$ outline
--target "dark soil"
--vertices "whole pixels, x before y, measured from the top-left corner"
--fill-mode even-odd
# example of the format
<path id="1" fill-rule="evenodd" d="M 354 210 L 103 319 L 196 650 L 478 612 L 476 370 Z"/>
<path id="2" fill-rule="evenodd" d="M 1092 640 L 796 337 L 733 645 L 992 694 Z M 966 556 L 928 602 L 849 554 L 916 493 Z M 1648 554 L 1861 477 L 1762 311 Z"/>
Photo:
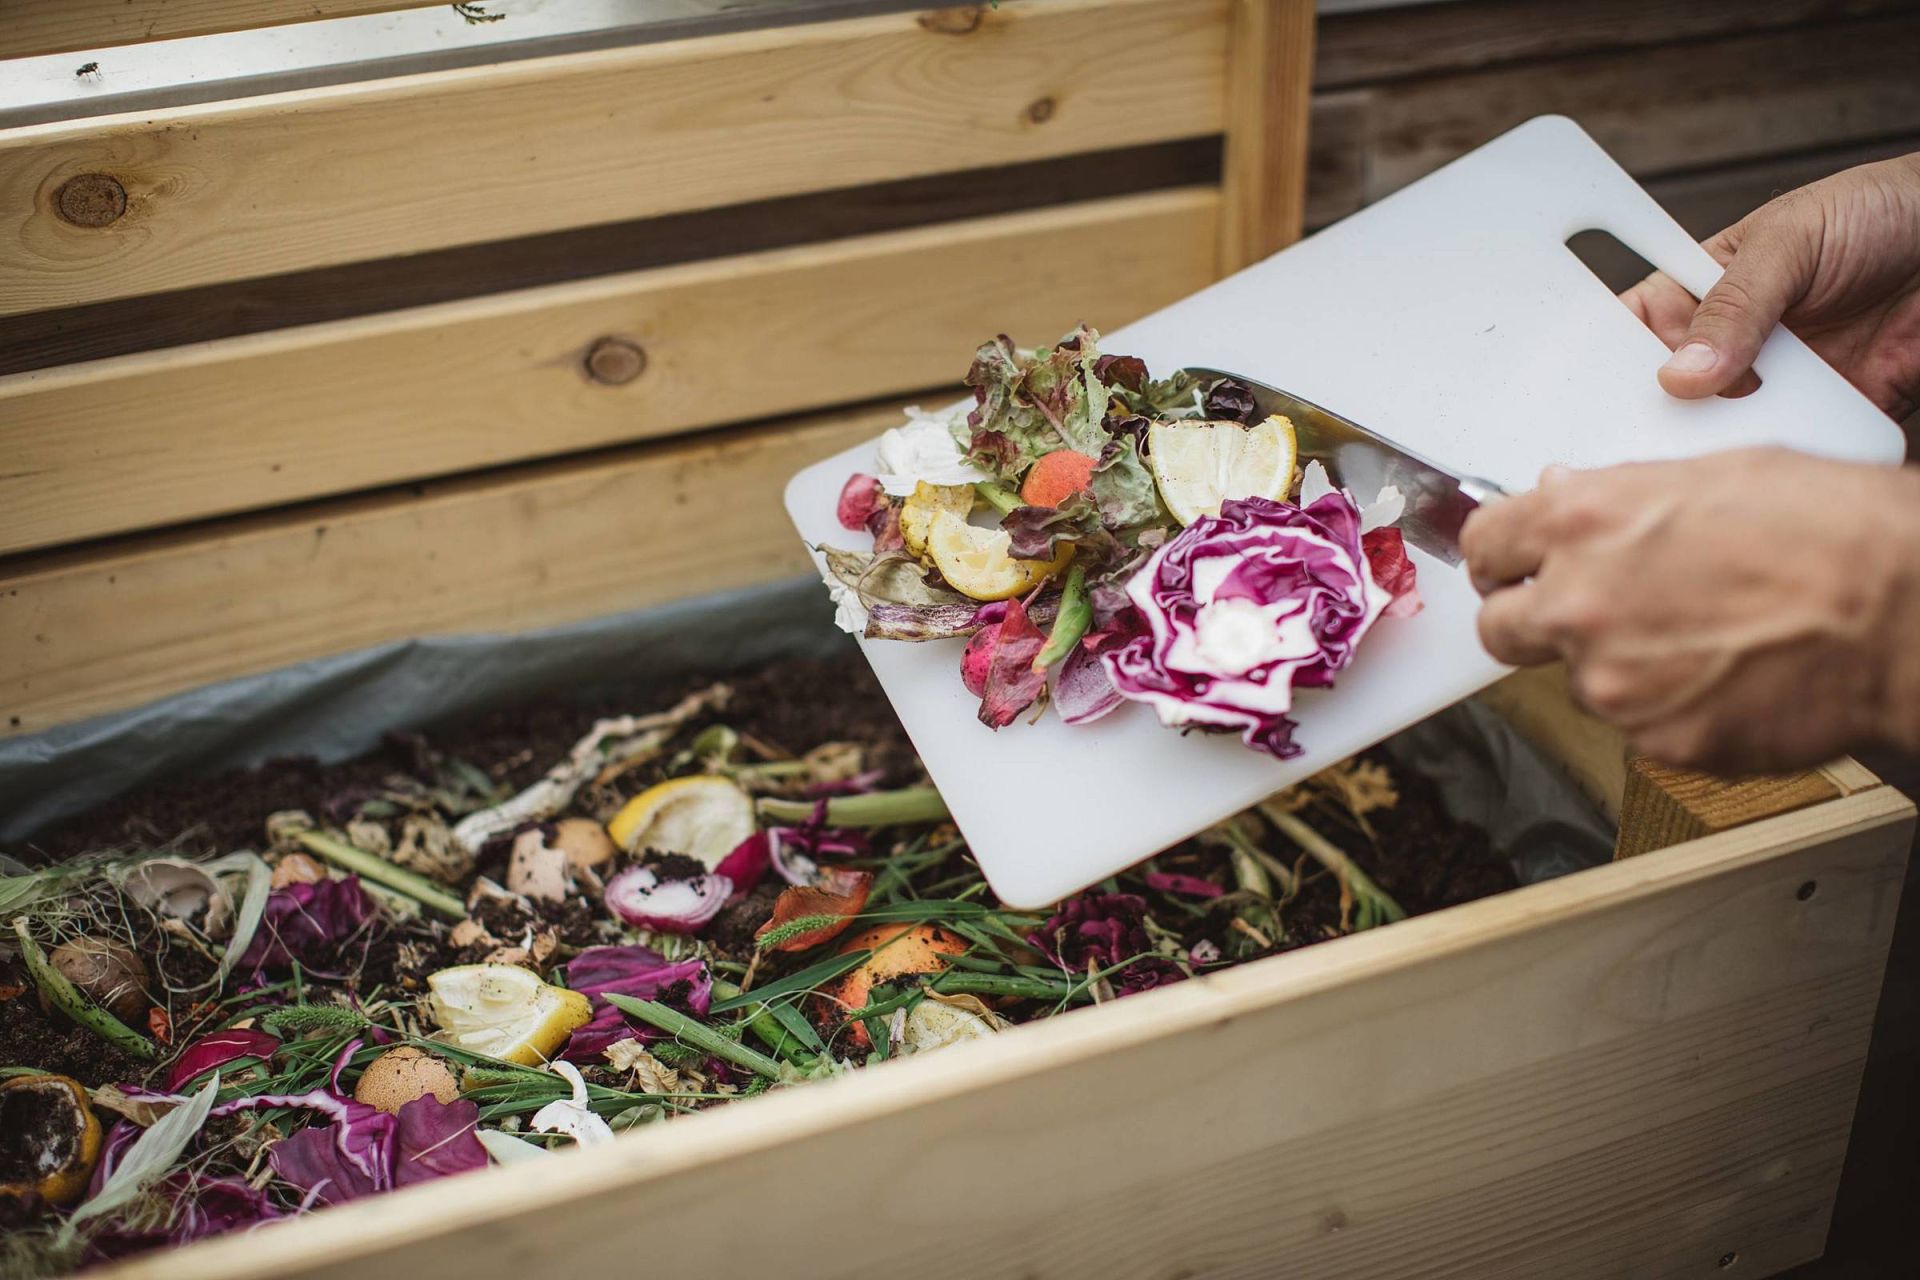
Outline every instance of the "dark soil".
<path id="1" fill-rule="evenodd" d="M 264 818 L 281 809 L 301 809 L 336 822 L 395 773 L 431 777 L 434 759 L 458 758 L 514 791 L 532 782 L 569 750 L 595 719 L 659 709 L 710 682 L 688 680 L 574 704 L 546 700 L 390 737 L 362 758 L 326 767 L 309 760 L 275 760 L 255 770 L 162 783 L 131 794 L 36 840 L 40 856 L 53 859 L 104 846 L 167 843 L 216 851 L 265 846 Z M 918 761 L 865 663 L 851 656 L 839 660 L 786 662 L 734 679 L 732 703 L 693 722 L 684 733 L 721 721 L 739 731 L 748 755 L 796 756 L 827 742 L 858 742 L 887 787 L 922 780 Z M 1339 812 L 1314 824 L 1412 915 L 1513 888 L 1514 874 L 1479 830 L 1456 823 L 1446 814 L 1436 785 L 1389 765 L 1400 796 L 1397 806 L 1369 813 L 1366 830 Z M 528 911 L 508 901 L 480 901 L 472 910 L 490 938 L 455 949 L 442 929 L 419 924 L 382 934 L 356 962 L 357 982 L 419 991 L 426 975 L 445 965 L 479 962 L 500 946 L 544 934 L 559 942 L 561 957 L 597 942 L 598 905 L 578 899 Z M 29 1063 L 88 1081 L 140 1078 L 140 1066 L 86 1033 L 42 1012 L 31 989 L 0 1004 L 0 1063 Z M 1343 931 L 1338 880 L 1309 864 L 1304 889 L 1285 909 L 1284 934 L 1273 947 L 1282 951 L 1337 936 Z M 1253 955 L 1244 922 L 1235 919 L 1246 899 L 1232 894 L 1211 904 L 1195 903 L 1185 924 L 1168 920 L 1188 945 L 1209 940 L 1235 960 Z M 771 876 L 754 894 L 724 910 L 704 936 L 720 954 L 744 961 L 753 954 L 753 932 L 768 918 L 781 885 Z M 1160 856 L 1161 868 L 1233 883 L 1225 852 L 1193 843 Z M 481 856 L 478 871 L 500 878 L 505 868 L 505 842 L 495 842 Z M 181 949 L 148 939 L 144 948 L 155 965 L 182 965 Z M 778 953 L 763 957 L 763 976 L 797 965 L 796 955 Z M 963 875 L 971 863 L 956 853 L 938 874 Z M 638 774 L 619 785 L 644 785 Z"/>

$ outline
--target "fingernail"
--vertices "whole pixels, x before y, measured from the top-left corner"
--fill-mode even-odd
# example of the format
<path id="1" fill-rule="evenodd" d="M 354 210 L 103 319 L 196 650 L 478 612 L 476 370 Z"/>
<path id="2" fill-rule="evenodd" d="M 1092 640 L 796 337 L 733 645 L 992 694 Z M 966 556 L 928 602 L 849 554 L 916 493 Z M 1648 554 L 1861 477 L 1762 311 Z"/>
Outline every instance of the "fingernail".
<path id="1" fill-rule="evenodd" d="M 1705 342 L 1693 341 L 1683 345 L 1674 352 L 1664 367 L 1670 371 L 1682 373 L 1703 373 L 1713 368 L 1719 359 L 1715 350 Z"/>

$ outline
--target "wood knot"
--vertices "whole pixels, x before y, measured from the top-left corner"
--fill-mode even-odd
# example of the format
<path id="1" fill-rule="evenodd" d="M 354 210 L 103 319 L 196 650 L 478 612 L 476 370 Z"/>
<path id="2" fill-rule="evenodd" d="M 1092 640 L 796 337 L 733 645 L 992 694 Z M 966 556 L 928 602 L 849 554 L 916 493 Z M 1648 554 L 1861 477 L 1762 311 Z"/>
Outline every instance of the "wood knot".
<path id="1" fill-rule="evenodd" d="M 958 5 L 927 11 L 917 16 L 917 23 L 925 30 L 939 34 L 958 35 L 970 34 L 980 27 L 984 16 L 983 6 L 977 5 Z"/>
<path id="2" fill-rule="evenodd" d="M 1057 106 L 1056 100 L 1050 96 L 1043 96 L 1029 104 L 1025 112 L 1026 120 L 1035 125 L 1043 124 L 1054 116 Z"/>
<path id="3" fill-rule="evenodd" d="M 77 226 L 92 228 L 104 227 L 118 220 L 126 212 L 127 198 L 125 190 L 119 181 L 105 174 L 88 173 L 74 176 L 61 185 L 55 196 L 55 204 L 58 214 L 64 221 Z"/>
<path id="4" fill-rule="evenodd" d="M 647 361 L 643 349 L 628 339 L 614 337 L 603 337 L 592 344 L 585 355 L 584 366 L 590 379 L 603 385 L 618 386 L 631 382 L 644 371 Z"/>

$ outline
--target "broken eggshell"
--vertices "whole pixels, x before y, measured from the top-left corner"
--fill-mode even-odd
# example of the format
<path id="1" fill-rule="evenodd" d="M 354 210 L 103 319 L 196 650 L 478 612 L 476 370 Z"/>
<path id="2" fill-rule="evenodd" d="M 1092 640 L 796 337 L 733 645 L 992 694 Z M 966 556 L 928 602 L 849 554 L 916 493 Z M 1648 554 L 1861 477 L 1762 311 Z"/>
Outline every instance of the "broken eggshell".
<path id="1" fill-rule="evenodd" d="M 572 895 L 574 888 L 572 863 L 564 850 L 548 845 L 541 827 L 532 827 L 520 833 L 513 843 L 507 874 L 507 890 L 533 901 L 562 902 Z"/>
<path id="2" fill-rule="evenodd" d="M 216 877 L 199 865 L 185 859 L 162 857 L 148 859 L 131 868 L 123 878 L 121 888 L 134 901 L 161 916 L 188 921 L 204 911 L 206 915 L 201 927 L 210 936 L 220 936 L 231 916 L 231 901 Z"/>
<path id="3" fill-rule="evenodd" d="M 452 1103 L 458 1099 L 460 1091 L 458 1079 L 441 1059 L 412 1046 L 399 1046 L 382 1053 L 367 1065 L 354 1089 L 353 1099 L 391 1115 L 397 1115 L 403 1106 L 423 1096 L 432 1096 L 442 1103 Z"/>

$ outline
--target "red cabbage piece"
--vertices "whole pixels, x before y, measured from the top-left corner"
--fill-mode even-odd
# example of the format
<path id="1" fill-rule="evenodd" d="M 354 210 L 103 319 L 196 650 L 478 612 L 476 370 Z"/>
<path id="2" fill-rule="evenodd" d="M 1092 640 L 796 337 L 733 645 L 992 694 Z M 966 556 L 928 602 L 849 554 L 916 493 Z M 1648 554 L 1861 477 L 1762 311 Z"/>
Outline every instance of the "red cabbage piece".
<path id="1" fill-rule="evenodd" d="M 176 1060 L 167 1078 L 167 1091 L 177 1092 L 202 1074 L 243 1058 L 257 1059 L 263 1062 L 270 1060 L 281 1044 L 279 1038 L 258 1029 L 229 1028 L 203 1036 L 187 1046 Z"/>
<path id="2" fill-rule="evenodd" d="M 751 893 L 763 879 L 771 864 L 771 846 L 767 831 L 760 830 L 746 838 L 715 867 L 715 873 L 728 879 L 734 885 L 729 901 L 737 901 Z"/>
<path id="3" fill-rule="evenodd" d="M 1203 517 L 1162 546 L 1128 583 L 1127 592 L 1147 632 L 1102 656 L 1115 687 L 1122 696 L 1150 704 L 1169 726 L 1240 731 L 1249 746 L 1284 759 L 1300 754 L 1289 715 L 1295 687 L 1327 687 L 1351 660 L 1356 646 L 1389 604 L 1389 593 L 1376 584 L 1361 546 L 1360 514 L 1345 494 L 1333 491 L 1303 508 L 1259 498 L 1226 502 L 1219 517 Z"/>
<path id="4" fill-rule="evenodd" d="M 334 1204 L 486 1166 L 486 1155 L 475 1134 L 479 1107 L 464 1098 L 446 1104 L 427 1094 L 403 1105 L 395 1116 L 345 1098 L 342 1118 L 333 1124 L 308 1126 L 273 1144 L 268 1159 L 276 1175 L 321 1203 Z M 307 1103 L 282 1098 L 266 1105 L 312 1105 L 313 1095 L 300 1095 Z"/>
<path id="5" fill-rule="evenodd" d="M 1179 981 L 1184 976 L 1172 962 L 1159 954 L 1144 925 L 1148 905 L 1139 895 L 1124 893 L 1088 893 L 1061 903 L 1055 913 L 1027 941 L 1067 974 L 1082 978 L 1091 967 L 1103 970 L 1125 965 L 1107 979 L 1117 994 L 1124 995 Z"/>
<path id="6" fill-rule="evenodd" d="M 324 879 L 311 883 L 296 883 L 271 891 L 258 930 L 239 962 L 249 972 L 289 968 L 296 960 L 309 969 L 321 970 L 336 961 L 343 947 L 361 937 L 378 915 L 377 905 L 361 886 L 357 877 L 350 875 L 338 880 Z"/>
<path id="7" fill-rule="evenodd" d="M 712 981 L 704 962 L 698 959 L 670 962 L 649 948 L 637 946 L 610 946 L 585 949 L 567 965 L 567 986 L 589 997 L 593 1012 L 591 1020 L 574 1031 L 560 1056 L 578 1062 L 597 1060 L 609 1045 L 626 1038 L 651 1040 L 663 1034 L 644 1024 L 632 1023 L 603 997 L 608 993 L 656 1001 L 704 1018 L 712 1003 Z"/>

